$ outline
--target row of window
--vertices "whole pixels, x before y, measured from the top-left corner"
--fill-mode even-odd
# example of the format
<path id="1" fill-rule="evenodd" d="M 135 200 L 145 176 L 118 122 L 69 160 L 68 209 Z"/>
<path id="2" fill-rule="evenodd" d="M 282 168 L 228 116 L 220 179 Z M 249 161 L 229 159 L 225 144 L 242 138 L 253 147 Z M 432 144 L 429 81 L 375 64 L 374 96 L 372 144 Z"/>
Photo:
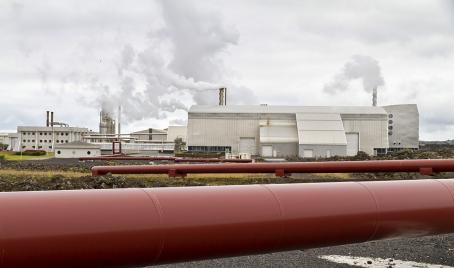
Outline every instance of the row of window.
<path id="1" fill-rule="evenodd" d="M 42 149 L 44 147 L 42 146 L 38 146 L 38 149 Z M 30 146 L 34 149 L 36 149 L 36 146 L 32 145 L 34 146 Z M 22 145 L 22 149 L 25 149 L 26 148 L 25 144 L 23 147 Z M 49 149 L 52 149 L 52 146 L 48 146 Z"/>
<path id="2" fill-rule="evenodd" d="M 68 143 L 68 140 L 57 140 L 54 142 L 59 143 Z M 43 142 L 45 143 L 49 143 L 47 142 L 51 143 L 53 141 L 51 140 L 41 140 L 38 142 L 43 143 Z M 26 142 L 30 142 L 34 143 L 36 141 L 34 140 L 25 140 L 24 138 L 23 142 L 25 143 Z"/>
<path id="3" fill-rule="evenodd" d="M 67 136 L 70 134 L 67 132 L 55 132 L 54 131 L 55 135 Z M 52 135 L 52 132 L 40 132 L 39 135 Z M 34 135 L 37 133 L 33 132 L 24 132 L 23 135 Z"/>
<path id="4" fill-rule="evenodd" d="M 188 151 L 193 152 L 231 152 L 231 146 L 188 146 Z"/>

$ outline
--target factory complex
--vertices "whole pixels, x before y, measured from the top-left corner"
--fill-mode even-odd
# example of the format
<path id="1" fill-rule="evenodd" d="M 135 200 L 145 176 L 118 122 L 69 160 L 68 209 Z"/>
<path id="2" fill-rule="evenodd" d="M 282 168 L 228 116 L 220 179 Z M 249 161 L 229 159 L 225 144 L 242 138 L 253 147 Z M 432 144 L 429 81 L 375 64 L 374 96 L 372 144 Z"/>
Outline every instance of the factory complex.
<path id="1" fill-rule="evenodd" d="M 376 93 L 374 89 L 372 106 L 291 106 L 253 105 L 227 105 L 227 88 L 219 89 L 219 105 L 193 105 L 188 112 L 187 126 L 170 126 L 165 129 L 150 128 L 125 134 L 121 132 L 120 118 L 121 108 L 118 109 L 117 120 L 109 113 L 102 110 L 99 117 L 99 133 L 82 127 L 70 127 L 68 124 L 54 121 L 54 113 L 47 111 L 46 126 L 17 126 L 17 133 L 9 133 L 0 134 L 0 143 L 8 145 L 8 151 L 43 150 L 56 153 L 56 157 L 65 157 L 89 155 L 112 152 L 114 142 L 120 143 L 123 153 L 144 154 L 173 153 L 176 138 L 185 143 L 187 151 L 194 153 L 225 153 L 227 157 L 249 158 L 253 157 L 274 158 L 298 157 L 303 158 L 328 158 L 334 156 L 353 156 L 362 151 L 370 155 L 379 155 L 398 150 L 419 148 L 419 112 L 416 104 L 406 104 L 383 106 L 376 106 Z"/>

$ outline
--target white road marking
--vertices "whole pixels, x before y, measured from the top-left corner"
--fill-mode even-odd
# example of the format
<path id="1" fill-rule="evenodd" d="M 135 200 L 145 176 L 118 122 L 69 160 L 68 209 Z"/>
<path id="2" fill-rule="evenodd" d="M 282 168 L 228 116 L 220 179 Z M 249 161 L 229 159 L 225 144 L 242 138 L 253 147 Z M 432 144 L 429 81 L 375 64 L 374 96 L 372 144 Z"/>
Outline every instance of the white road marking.
<path id="1" fill-rule="evenodd" d="M 454 268 L 451 266 L 422 263 L 410 261 L 395 260 L 390 258 L 386 259 L 379 258 L 363 257 L 352 256 L 332 255 L 323 255 L 318 258 L 328 261 L 341 264 L 347 264 L 353 266 L 359 267 L 374 268 L 386 268 L 390 267 L 395 268 Z"/>

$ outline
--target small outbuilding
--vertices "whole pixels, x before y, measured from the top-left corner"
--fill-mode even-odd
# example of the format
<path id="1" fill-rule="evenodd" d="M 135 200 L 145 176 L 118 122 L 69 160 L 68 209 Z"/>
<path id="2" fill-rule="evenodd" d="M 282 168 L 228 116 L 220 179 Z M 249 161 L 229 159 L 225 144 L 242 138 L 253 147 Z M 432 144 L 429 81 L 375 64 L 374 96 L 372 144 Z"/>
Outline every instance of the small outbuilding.
<path id="1" fill-rule="evenodd" d="M 75 158 L 91 156 L 100 156 L 101 154 L 101 150 L 100 145 L 92 144 L 84 142 L 79 141 L 74 141 L 76 142 L 65 143 L 63 144 L 59 144 L 55 146 L 55 157 L 58 158 Z"/>

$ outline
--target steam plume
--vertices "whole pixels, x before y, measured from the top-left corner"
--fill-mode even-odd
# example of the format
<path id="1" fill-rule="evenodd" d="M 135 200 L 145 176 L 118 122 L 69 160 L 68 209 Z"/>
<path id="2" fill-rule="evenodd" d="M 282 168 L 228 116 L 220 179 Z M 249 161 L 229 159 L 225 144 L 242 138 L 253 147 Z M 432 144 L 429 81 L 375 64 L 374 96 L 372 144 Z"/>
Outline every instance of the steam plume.
<path id="1" fill-rule="evenodd" d="M 332 81 L 324 86 L 324 91 L 331 94 L 338 92 L 347 90 L 349 85 L 350 81 L 357 79 L 362 79 L 363 89 L 367 92 L 372 92 L 373 89 L 379 86 L 384 86 L 384 79 L 382 76 L 380 67 L 378 61 L 371 57 L 362 55 L 354 55 L 343 67 L 340 73 L 335 76 Z"/>
<path id="2" fill-rule="evenodd" d="M 200 11 L 188 1 L 168 0 L 161 2 L 165 26 L 161 29 L 149 33 L 149 46 L 141 51 L 136 51 L 133 46 L 129 44 L 124 47 L 118 64 L 119 88 L 110 88 L 98 97 L 99 103 L 109 111 L 118 105 L 122 106 L 125 119 L 130 120 L 139 120 L 145 118 L 153 118 L 162 119 L 166 117 L 166 112 L 173 112 L 177 110 L 187 110 L 190 103 L 189 99 L 198 104 L 216 103 L 217 94 L 213 91 L 222 86 L 230 86 L 223 74 L 223 64 L 219 57 L 229 46 L 237 44 L 239 36 L 235 29 L 224 24 L 216 13 Z M 254 96 L 251 94 L 241 92 L 245 96 Z M 242 91 L 249 90 L 242 87 Z"/>

